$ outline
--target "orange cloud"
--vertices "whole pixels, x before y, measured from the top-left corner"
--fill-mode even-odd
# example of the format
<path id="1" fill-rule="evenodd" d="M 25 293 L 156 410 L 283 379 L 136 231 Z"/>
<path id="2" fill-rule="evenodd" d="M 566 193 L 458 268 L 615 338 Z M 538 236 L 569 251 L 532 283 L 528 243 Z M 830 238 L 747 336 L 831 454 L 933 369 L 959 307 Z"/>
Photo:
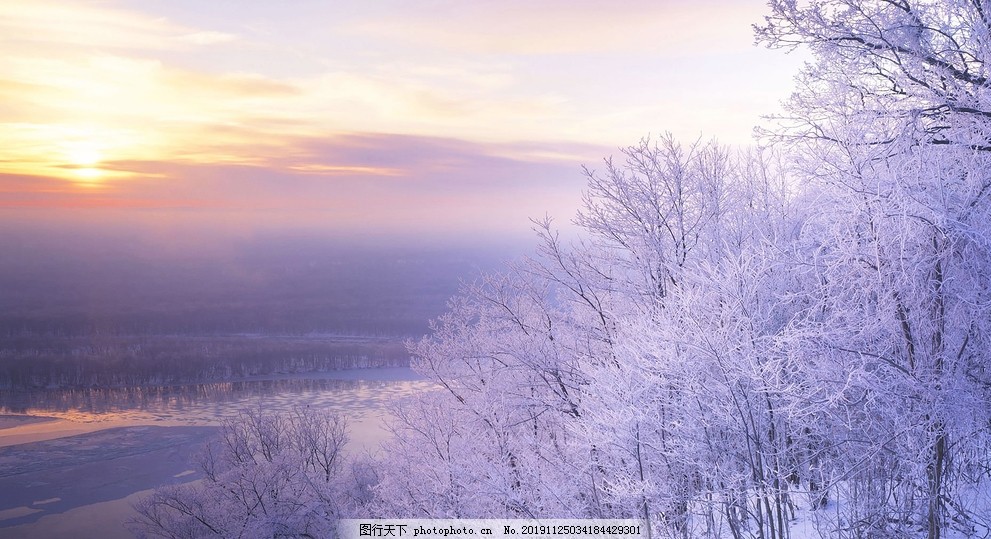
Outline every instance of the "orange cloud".
<path id="1" fill-rule="evenodd" d="M 141 221 L 143 212 L 180 212 L 184 215 L 226 215 L 238 222 L 279 227 L 306 226 L 329 230 L 346 229 L 386 231 L 515 231 L 523 236 L 529 234 L 529 218 L 549 213 L 568 218 L 575 210 L 583 181 L 576 162 L 555 155 L 540 158 L 549 148 L 519 144 L 507 146 L 479 144 L 451 139 L 373 134 L 367 133 L 333 137 L 296 139 L 286 155 L 267 154 L 265 165 L 179 163 L 158 161 L 125 161 L 106 163 L 109 170 L 129 170 L 129 178 L 105 181 L 94 189 L 42 176 L 0 175 L 0 210 L 33 209 L 39 215 L 57 216 L 61 210 L 124 211 Z M 584 155 L 587 162 L 603 156 L 604 148 L 572 147 L 575 156 Z"/>
<path id="2" fill-rule="evenodd" d="M 352 189 L 462 188 L 484 178 L 496 182 L 492 197 L 506 182 L 523 189 L 517 178 L 543 173 L 559 175 L 608 152 L 588 149 L 632 143 L 647 132 L 671 130 L 695 137 L 700 129 L 728 124 L 746 137 L 756 116 L 751 105 L 775 100 L 766 87 L 742 88 L 731 81 L 750 75 L 741 61 L 738 68 L 710 57 L 749 41 L 751 8 L 730 1 L 627 3 L 623 6 L 587 1 L 461 3 L 446 7 L 442 16 L 409 6 L 356 5 L 335 19 L 315 17 L 313 10 L 335 11 L 324 4 L 280 11 L 266 3 L 250 3 L 242 9 L 208 2 L 175 18 L 170 4 L 144 5 L 145 13 L 116 4 L 41 0 L 0 4 L 0 174 L 61 179 L 66 194 L 93 201 L 96 196 L 133 200 L 212 201 L 241 208 L 265 203 L 288 209 L 294 202 L 332 205 L 347 196 L 318 182 L 349 182 Z M 280 181 L 312 198 L 295 199 L 269 186 Z M 240 182 L 213 177 L 220 170 L 250 178 Z M 782 87 L 760 70 L 761 80 Z"/>

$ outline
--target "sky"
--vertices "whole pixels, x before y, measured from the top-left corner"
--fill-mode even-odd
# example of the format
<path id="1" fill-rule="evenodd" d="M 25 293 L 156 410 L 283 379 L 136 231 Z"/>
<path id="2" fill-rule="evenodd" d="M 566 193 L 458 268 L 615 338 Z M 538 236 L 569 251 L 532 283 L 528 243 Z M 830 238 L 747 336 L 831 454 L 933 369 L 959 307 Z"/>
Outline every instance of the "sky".
<path id="1" fill-rule="evenodd" d="M 773 113 L 790 93 L 800 59 L 753 45 L 752 27 L 766 11 L 763 0 L 500 1 L 440 1 L 102 0 L 0 0 L 0 223 L 9 228 L 66 227 L 147 228 L 161 234 L 250 234 L 275 228 L 326 231 L 358 237 L 362 234 L 481 237 L 530 233 L 528 218 L 550 215 L 566 223 L 576 210 L 584 180 L 580 165 L 596 165 L 623 146 L 670 131 L 686 142 L 714 137 L 727 144 L 747 144 L 761 115 Z"/>

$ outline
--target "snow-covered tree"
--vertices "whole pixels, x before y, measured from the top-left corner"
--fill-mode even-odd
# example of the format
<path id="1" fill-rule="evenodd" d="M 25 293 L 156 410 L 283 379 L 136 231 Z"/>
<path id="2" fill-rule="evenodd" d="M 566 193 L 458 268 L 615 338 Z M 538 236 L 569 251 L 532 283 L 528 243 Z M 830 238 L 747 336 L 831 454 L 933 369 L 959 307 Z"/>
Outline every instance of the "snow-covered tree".
<path id="1" fill-rule="evenodd" d="M 808 238 L 816 245 L 812 262 L 821 282 L 806 293 L 820 313 L 805 320 L 805 359 L 822 367 L 824 384 L 835 383 L 844 397 L 831 409 L 834 476 L 843 478 L 847 512 L 836 526 L 864 536 L 907 535 L 922 526 L 930 539 L 937 539 L 954 525 L 967 532 L 974 518 L 961 509 L 959 471 L 986 459 L 989 387 L 988 354 L 991 266 L 989 237 L 991 176 L 991 90 L 987 60 L 991 59 L 991 22 L 986 1 L 822 0 L 809 2 L 774 1 L 766 25 L 758 29 L 758 36 L 771 46 L 808 46 L 816 61 L 805 70 L 778 135 L 794 144 L 810 184 L 820 195 L 823 210 Z"/>
<path id="2" fill-rule="evenodd" d="M 412 346 L 416 368 L 436 380 L 443 389 L 398 411 L 397 435 L 391 444 L 376 511 L 383 515 L 640 517 L 659 533 L 689 536 L 729 529 L 742 536 L 750 529 L 783 531 L 788 489 L 782 484 L 794 466 L 785 463 L 785 448 L 802 429 L 790 426 L 765 378 L 784 379 L 789 374 L 774 339 L 789 319 L 778 310 L 778 294 L 791 283 L 781 268 L 789 254 L 781 246 L 793 241 L 800 227 L 791 194 L 771 151 L 737 155 L 712 143 L 684 146 L 669 137 L 627 148 L 622 164 L 607 159 L 603 173 L 586 169 L 590 187 L 577 221 L 589 234 L 575 246 L 564 246 L 548 223 L 537 223 L 543 243 L 536 258 L 466 289 L 435 326 L 433 335 Z M 739 405 L 713 412 L 736 396 Z"/>
<path id="3" fill-rule="evenodd" d="M 572 331 L 566 311 L 554 306 L 546 283 L 540 283 L 527 274 L 491 276 L 451 303 L 451 311 L 436 322 L 433 335 L 410 347 L 416 357 L 415 367 L 438 383 L 442 389 L 422 396 L 397 411 L 396 434 L 387 446 L 389 453 L 384 480 L 377 488 L 380 505 L 376 511 L 382 515 L 470 517 L 535 518 L 540 516 L 581 517 L 596 511 L 593 480 L 574 476 L 580 466 L 566 425 L 580 416 L 581 379 L 575 368 L 575 347 L 601 347 L 594 337 Z"/>
<path id="4" fill-rule="evenodd" d="M 970 148 L 985 151 L 991 150 L 991 74 L 988 63 L 991 58 L 991 6 L 981 0 L 772 0 L 766 24 L 756 27 L 758 40 L 771 46 L 788 48 L 805 47 L 814 54 L 814 62 L 801 73 L 790 116 L 782 119 L 789 125 L 788 136 L 876 145 L 907 143 Z M 848 129 L 852 120 L 858 129 Z"/>
<path id="5" fill-rule="evenodd" d="M 261 410 L 246 410 L 223 421 L 220 436 L 207 445 L 200 462 L 204 475 L 203 481 L 161 488 L 135 505 L 140 517 L 128 524 L 139 537 L 187 538 L 204 537 L 244 538 L 267 537 L 329 537 L 349 500 L 346 483 L 342 473 L 343 447 L 346 441 L 346 421 L 340 416 L 306 408 L 297 408 L 286 414 L 267 413 Z"/>

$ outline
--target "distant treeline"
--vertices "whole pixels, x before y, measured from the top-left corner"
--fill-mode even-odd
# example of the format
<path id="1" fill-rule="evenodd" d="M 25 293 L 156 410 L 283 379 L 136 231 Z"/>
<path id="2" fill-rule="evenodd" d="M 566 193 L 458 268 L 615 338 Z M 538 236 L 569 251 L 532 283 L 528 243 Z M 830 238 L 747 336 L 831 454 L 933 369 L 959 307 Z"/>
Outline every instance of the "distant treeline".
<path id="1" fill-rule="evenodd" d="M 99 385 L 160 384 L 227 380 L 248 375 L 408 364 L 402 339 L 428 333 L 428 321 L 442 314 L 462 280 L 471 281 L 481 269 L 498 267 L 511 246 L 420 244 L 394 240 L 380 242 L 289 233 L 236 238 L 220 236 L 198 242 L 160 243 L 157 230 L 128 232 L 72 227 L 35 228 L 14 223 L 0 237 L 0 387 L 73 387 Z M 361 335 L 361 339 L 343 338 L 339 335 Z"/>
<path id="2" fill-rule="evenodd" d="M 0 388 L 16 388 L 110 386 L 189 383 L 228 380 L 260 375 L 313 372 L 358 368 L 407 366 L 409 358 L 401 337 L 355 337 L 331 335 L 309 336 L 278 336 L 243 334 L 202 336 L 141 336 L 91 335 L 87 337 L 42 335 L 9 336 L 0 341 Z"/>
<path id="3" fill-rule="evenodd" d="M 200 383 L 145 385 L 133 385 L 114 387 L 78 387 L 36 390 L 0 389 L 0 408 L 4 413 L 27 414 L 43 410 L 45 414 L 77 412 L 88 414 L 103 414 L 126 411 L 143 411 L 155 414 L 170 410 L 182 410 L 187 418 L 202 418 L 204 413 L 225 414 L 219 409 L 243 408 L 246 394 L 260 399 L 275 398 L 284 394 L 323 393 L 340 394 L 348 391 L 365 390 L 370 394 L 384 393 L 393 382 L 355 379 L 338 379 L 308 375 L 304 377 L 285 376 L 237 381 L 219 381 Z M 203 412 L 208 405 L 215 412 Z"/>

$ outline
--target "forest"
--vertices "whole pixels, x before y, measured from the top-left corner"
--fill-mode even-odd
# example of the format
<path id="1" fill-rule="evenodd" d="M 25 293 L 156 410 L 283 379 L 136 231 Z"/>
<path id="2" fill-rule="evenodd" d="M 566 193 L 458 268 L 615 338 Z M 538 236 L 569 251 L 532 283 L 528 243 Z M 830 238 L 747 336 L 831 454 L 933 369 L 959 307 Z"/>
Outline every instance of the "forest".
<path id="1" fill-rule="evenodd" d="M 33 389 L 206 382 L 235 379 L 255 375 L 409 364 L 403 341 L 426 333 L 428 320 L 443 312 L 446 301 L 457 289 L 459 279 L 469 279 L 482 268 L 495 266 L 503 251 L 493 246 L 465 249 L 400 245 L 396 242 L 358 247 L 331 237 L 261 238 L 226 247 L 234 254 L 199 253 L 169 265 L 145 247 L 126 244 L 116 252 L 92 256 L 102 242 L 84 235 L 62 239 L 37 233 L 33 242 L 19 242 L 19 231 L 0 237 L 0 248 L 8 256 L 0 261 L 0 280 L 12 284 L 0 294 L 0 390 L 24 391 Z M 58 253 L 58 261 L 46 259 L 47 253 Z"/>
<path id="2" fill-rule="evenodd" d="M 213 382 L 243 379 L 251 376 L 322 372 L 346 369 L 409 366 L 409 356 L 400 337 L 384 337 L 320 334 L 292 335 L 239 334 L 221 335 L 178 334 L 174 335 L 142 335 L 28 338 L 9 338 L 0 349 L 0 402 L 6 405 L 6 395 L 25 394 L 38 389 L 164 385 Z"/>
<path id="3" fill-rule="evenodd" d="M 224 425 L 225 436 L 205 461 L 205 482 L 161 490 L 143 502 L 134 529 L 145 536 L 324 536 L 341 517 L 436 518 L 639 518 L 655 537 L 789 539 L 797 513 L 813 522 L 801 537 L 918 538 L 986 537 L 991 531 L 991 363 L 991 5 L 982 0 L 771 0 L 766 20 L 754 28 L 762 46 L 805 50 L 813 59 L 799 75 L 785 113 L 767 121 L 754 148 L 737 149 L 706 141 L 682 142 L 668 136 L 648 138 L 587 169 L 583 207 L 574 220 L 585 233 L 577 242 L 563 242 L 550 219 L 534 223 L 542 243 L 531 257 L 465 287 L 423 340 L 409 344 L 414 368 L 440 387 L 396 406 L 392 437 L 378 457 L 346 458 L 339 451 L 346 437 L 342 417 L 247 417 Z"/>

